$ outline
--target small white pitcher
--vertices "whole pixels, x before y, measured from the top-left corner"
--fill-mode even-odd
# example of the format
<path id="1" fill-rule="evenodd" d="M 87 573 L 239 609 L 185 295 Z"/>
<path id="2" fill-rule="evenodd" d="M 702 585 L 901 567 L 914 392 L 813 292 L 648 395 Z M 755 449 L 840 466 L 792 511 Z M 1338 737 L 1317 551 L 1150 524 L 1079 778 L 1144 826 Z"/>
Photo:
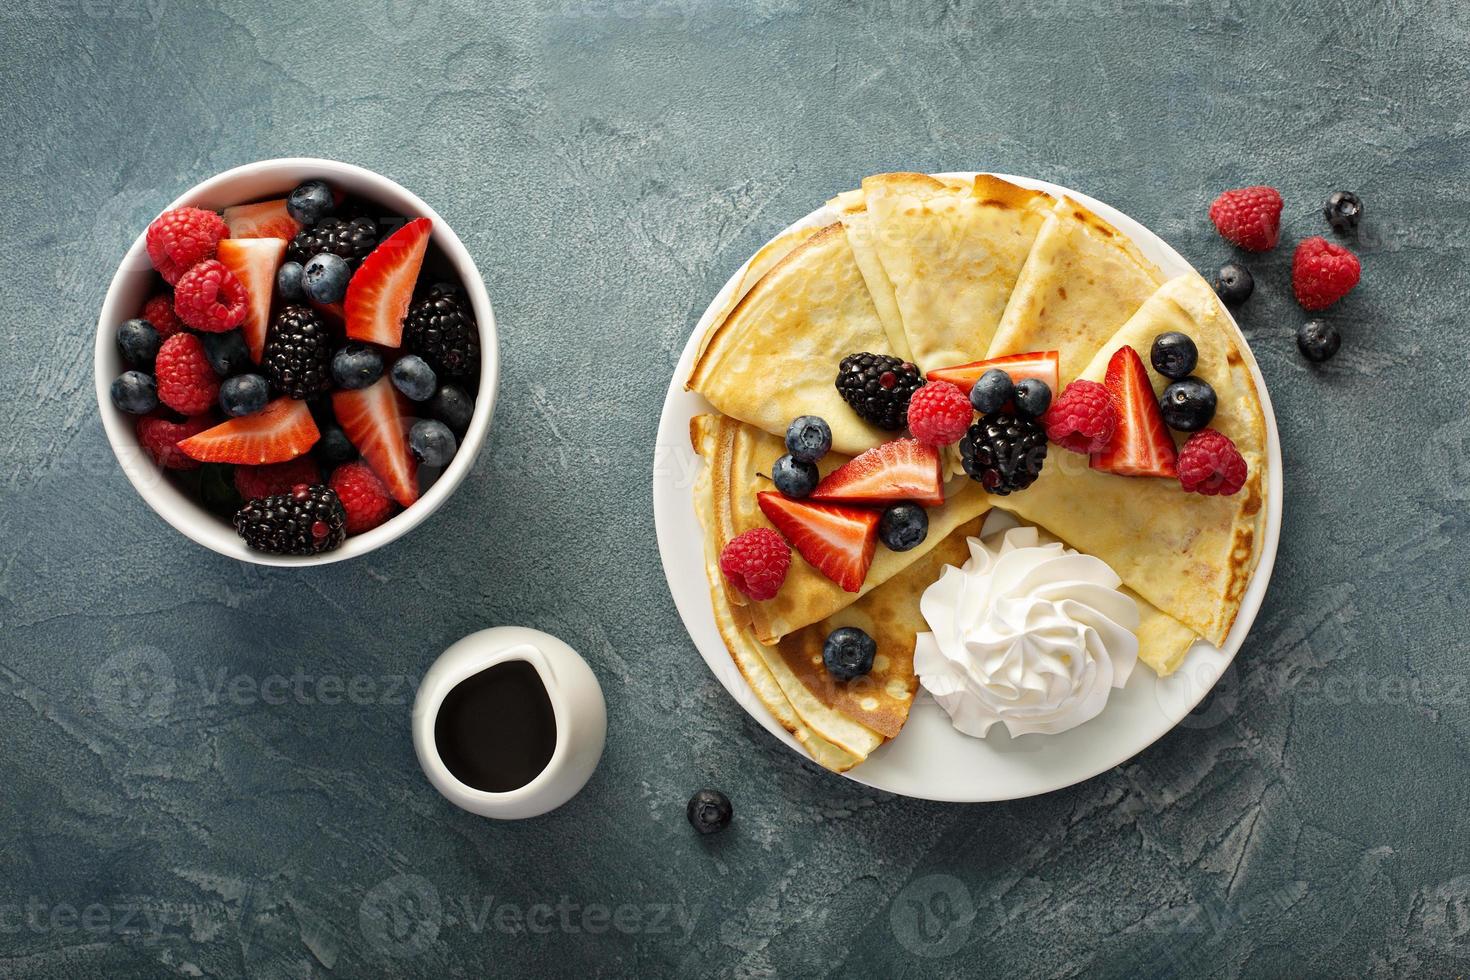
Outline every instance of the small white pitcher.
<path id="1" fill-rule="evenodd" d="M 600 760 L 606 737 L 606 709 L 601 687 L 593 671 L 571 647 L 547 633 L 520 627 L 497 627 L 473 633 L 450 646 L 427 671 L 419 687 L 412 715 L 413 742 L 420 765 L 434 787 L 452 803 L 475 814 L 500 819 L 521 819 L 545 814 L 571 799 L 588 781 Z M 527 662 L 537 671 L 555 713 L 556 743 L 549 762 L 539 774 L 524 786 L 505 792 L 486 792 L 463 783 L 450 772 L 436 749 L 435 726 L 440 707 L 451 690 L 465 680 L 495 665 L 518 660 Z"/>

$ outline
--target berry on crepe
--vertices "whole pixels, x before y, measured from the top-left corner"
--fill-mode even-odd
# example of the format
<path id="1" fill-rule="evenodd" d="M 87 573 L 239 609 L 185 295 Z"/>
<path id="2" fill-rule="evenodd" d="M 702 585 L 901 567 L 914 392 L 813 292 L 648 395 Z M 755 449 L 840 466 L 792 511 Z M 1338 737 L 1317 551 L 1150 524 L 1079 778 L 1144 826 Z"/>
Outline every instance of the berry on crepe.
<path id="1" fill-rule="evenodd" d="M 1248 473 L 1248 465 L 1231 439 L 1216 430 L 1207 429 L 1192 435 L 1180 451 L 1178 459 L 1178 473 L 1181 485 L 1185 491 L 1209 495 L 1230 496 L 1239 491 L 1244 484 Z"/>
<path id="2" fill-rule="evenodd" d="M 855 503 L 884 506 L 906 500 L 934 506 L 944 503 L 944 492 L 940 458 L 936 449 L 915 439 L 898 439 L 868 450 L 827 475 L 810 495 L 810 500 L 834 503 Z"/>
<path id="3" fill-rule="evenodd" d="M 1080 379 L 1071 382 L 1040 419 L 1050 440 L 1073 452 L 1088 454 L 1103 451 L 1111 440 L 1118 423 L 1118 412 L 1106 387 L 1095 382 Z"/>
<path id="4" fill-rule="evenodd" d="M 742 533 L 726 544 L 720 555 L 719 564 L 722 572 L 735 588 L 748 597 L 760 601 L 772 599 L 778 594 L 788 572 L 791 559 L 791 549 L 781 535 L 769 528 L 753 528 Z"/>
<path id="5" fill-rule="evenodd" d="M 973 411 L 970 400 L 960 389 L 951 383 L 940 381 L 926 384 L 912 395 L 908 407 L 908 426 L 914 437 L 925 445 L 942 446 L 953 444 L 964 436 L 973 418 Z"/>
<path id="6" fill-rule="evenodd" d="M 1054 392 L 1059 390 L 1059 351 L 1052 350 L 1013 354 L 930 371 L 925 377 L 930 381 L 948 381 L 967 394 L 981 377 L 990 369 L 999 369 L 1005 372 L 1015 384 L 1030 377 L 1043 382 Z"/>
<path id="7" fill-rule="evenodd" d="M 1177 477 L 1175 444 L 1165 424 L 1148 375 L 1140 357 L 1131 346 L 1123 345 L 1111 356 L 1106 373 L 1105 386 L 1117 411 L 1117 424 L 1105 447 L 1093 453 L 1090 464 L 1093 469 L 1125 476 Z"/>
<path id="8" fill-rule="evenodd" d="M 792 500 L 774 491 L 763 491 L 756 496 L 762 512 L 808 563 L 847 592 L 856 593 L 860 591 L 875 552 L 880 512 L 870 509 Z"/>

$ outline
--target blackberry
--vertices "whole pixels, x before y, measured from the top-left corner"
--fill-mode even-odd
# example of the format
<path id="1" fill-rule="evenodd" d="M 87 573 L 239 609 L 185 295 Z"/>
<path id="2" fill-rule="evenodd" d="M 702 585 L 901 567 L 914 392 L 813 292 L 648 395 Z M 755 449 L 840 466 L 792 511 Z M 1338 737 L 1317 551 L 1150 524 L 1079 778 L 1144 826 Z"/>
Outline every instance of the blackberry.
<path id="1" fill-rule="evenodd" d="M 288 245 L 286 259 L 304 265 L 313 257 L 324 252 L 334 254 L 344 259 L 354 271 L 366 256 L 372 252 L 378 243 L 379 231 L 376 221 L 368 217 L 357 217 L 349 221 L 339 217 L 331 216 L 320 219 L 315 225 L 302 228 Z"/>
<path id="2" fill-rule="evenodd" d="M 909 400 L 914 392 L 925 382 L 915 365 L 892 356 L 864 352 L 849 355 L 842 360 L 836 380 L 836 387 L 843 398 L 863 419 L 880 428 L 891 431 L 899 431 L 906 427 Z"/>
<path id="3" fill-rule="evenodd" d="M 286 493 L 250 500 L 234 514 L 233 525 L 248 546 L 256 550 L 283 555 L 312 555 L 340 547 L 346 536 L 346 514 L 337 492 L 321 484 L 307 486 L 303 484 Z"/>
<path id="4" fill-rule="evenodd" d="M 455 285 L 440 283 L 432 286 L 423 297 L 412 304 L 404 321 L 404 342 L 408 350 L 419 355 L 442 378 L 471 378 L 478 375 L 480 356 L 479 336 L 475 319 L 466 299 Z"/>
<path id="5" fill-rule="evenodd" d="M 1029 487 L 1041 473 L 1047 452 L 1047 436 L 1042 426 L 1035 421 L 1006 414 L 994 414 L 983 418 L 972 425 L 959 444 L 964 470 L 970 477 L 983 485 L 987 492 L 1002 496 Z"/>
<path id="6" fill-rule="evenodd" d="M 287 305 L 280 310 L 271 324 L 264 349 L 261 367 L 270 383 L 280 392 L 294 398 L 303 399 L 328 389 L 331 384 L 332 338 L 319 316 L 309 306 Z"/>

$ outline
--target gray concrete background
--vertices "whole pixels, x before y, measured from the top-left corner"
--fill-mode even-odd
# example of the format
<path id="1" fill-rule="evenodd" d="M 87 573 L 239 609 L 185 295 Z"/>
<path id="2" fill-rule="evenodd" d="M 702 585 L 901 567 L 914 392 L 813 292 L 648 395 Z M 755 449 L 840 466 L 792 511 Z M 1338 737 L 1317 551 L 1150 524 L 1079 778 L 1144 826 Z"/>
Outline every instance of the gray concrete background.
<path id="1" fill-rule="evenodd" d="M 718 4 L 713 2 L 221 4 L 17 0 L 0 13 L 4 348 L 0 358 L 0 758 L 0 974 L 7 976 L 948 976 L 1458 976 L 1470 965 L 1470 647 L 1465 308 L 1470 10 L 1462 1 L 1109 0 Z M 1207 272 L 1230 255 L 1206 221 L 1206 203 L 1224 187 L 1270 181 L 1288 199 L 1283 248 L 1250 262 L 1260 286 L 1242 316 L 1280 416 L 1288 503 L 1274 585 L 1235 669 L 1199 714 L 1138 758 L 1082 786 L 1016 804 L 966 807 L 907 801 L 857 787 L 803 763 L 750 720 L 704 668 L 677 619 L 657 562 L 648 485 L 657 412 L 680 347 L 715 288 L 768 234 L 870 171 L 976 169 L 1032 174 L 1087 190 L 1149 224 Z M 91 350 L 95 318 L 116 260 L 155 212 L 193 182 L 244 161 L 295 154 L 337 157 L 390 174 L 434 204 L 477 257 L 499 313 L 505 374 L 495 430 L 470 479 L 429 525 L 369 559 L 296 574 L 244 566 L 206 553 L 166 527 L 132 492 L 109 455 L 94 405 Z M 604 683 L 612 722 L 605 760 L 586 791 L 557 814 L 530 823 L 494 824 L 449 808 L 418 773 L 408 737 L 409 691 L 435 653 L 463 633 L 502 622 L 544 627 L 583 650 Z M 1342 354 L 1320 371 L 1298 359 L 1288 278 L 1291 242 L 1322 231 L 1319 203 L 1337 187 L 1364 195 L 1363 285 L 1332 314 L 1346 335 Z M 720 839 L 698 840 L 683 821 L 683 801 L 707 782 L 733 797 L 737 825 Z"/>

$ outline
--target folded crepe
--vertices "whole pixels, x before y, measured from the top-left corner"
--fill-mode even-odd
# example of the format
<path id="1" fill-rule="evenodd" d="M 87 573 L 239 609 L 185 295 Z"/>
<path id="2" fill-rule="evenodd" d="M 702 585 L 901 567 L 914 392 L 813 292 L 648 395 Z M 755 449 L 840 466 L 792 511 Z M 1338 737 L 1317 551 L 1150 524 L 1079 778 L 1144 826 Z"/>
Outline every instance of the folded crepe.
<path id="1" fill-rule="evenodd" d="M 850 246 L 888 340 L 885 352 L 913 362 L 893 286 L 879 256 L 863 189 L 842 192 L 828 202 L 828 206 L 838 213 Z"/>
<path id="2" fill-rule="evenodd" d="M 914 172 L 873 175 L 863 181 L 868 230 L 892 293 L 907 342 L 908 357 L 926 371 L 977 360 L 985 357 L 1018 278 L 1054 200 L 1048 194 L 1023 188 L 986 173 L 957 184 Z"/>
<path id="3" fill-rule="evenodd" d="M 1120 476 L 1090 469 L 1084 456 L 1051 446 L 1041 475 L 1030 488 L 994 501 L 997 505 L 1050 531 L 1076 549 L 1106 561 L 1127 585 L 1169 617 L 1218 646 L 1225 642 L 1258 559 L 1267 463 L 1265 427 L 1259 397 L 1241 349 L 1242 342 L 1211 288 L 1195 273 L 1187 273 L 1164 284 L 1100 347 L 1080 371 L 1081 378 L 1102 382 L 1111 354 L 1124 345 L 1133 346 L 1147 366 L 1153 338 L 1164 331 L 1180 331 L 1192 337 L 1200 354 L 1195 374 L 1213 385 L 1219 401 L 1211 427 L 1232 438 L 1249 468 L 1246 484 L 1233 496 L 1212 496 L 1184 492 L 1176 479 Z M 1149 377 L 1158 396 L 1169 382 L 1148 367 Z"/>
<path id="4" fill-rule="evenodd" d="M 835 614 L 921 559 L 956 528 L 984 514 L 991 504 L 977 483 L 964 479 L 951 482 L 944 505 L 928 508 L 929 532 L 924 542 L 909 551 L 895 552 L 879 546 L 859 593 L 848 593 L 793 551 L 791 567 L 780 593 L 771 600 L 755 601 L 735 589 L 718 573 L 711 579 L 723 588 L 729 605 L 743 612 L 758 643 L 773 644 L 788 634 Z M 722 415 L 700 415 L 690 419 L 691 442 L 705 463 L 701 476 L 711 479 L 707 497 L 696 505 L 702 520 L 713 530 L 718 550 L 735 537 L 751 528 L 772 526 L 758 507 L 757 493 L 775 488 L 768 476 L 773 462 L 786 452 L 783 440 L 752 426 Z M 817 466 L 824 476 L 848 460 L 836 452 L 827 454 Z"/>
<path id="5" fill-rule="evenodd" d="M 1081 205 L 1065 197 L 1055 203 L 1035 239 L 987 352 L 987 357 L 1032 351 L 1059 350 L 1062 384 L 1080 375 L 1093 356 L 1163 282 L 1162 274 L 1137 249 L 1128 237 Z"/>
<path id="6" fill-rule="evenodd" d="M 720 412 L 775 434 L 783 434 L 793 418 L 805 414 L 819 415 L 831 425 L 835 451 L 853 456 L 894 436 L 867 423 L 842 400 L 835 383 L 841 358 L 855 352 L 886 352 L 890 345 L 841 223 L 834 223 L 811 235 L 773 265 L 711 331 L 685 386 L 703 395 Z"/>
<path id="7" fill-rule="evenodd" d="M 814 234 L 813 228 L 805 228 L 786 232 L 766 244 L 741 268 L 735 288 L 712 320 L 712 326 L 705 334 L 701 341 L 698 357 L 702 356 L 715 332 L 714 327 L 723 322 L 739 302 L 762 277 L 782 259 Z"/>
<path id="8" fill-rule="evenodd" d="M 705 557 L 716 624 L 737 668 L 762 703 L 820 765 L 840 773 L 854 767 L 885 741 L 896 736 L 906 722 L 917 688 L 912 658 L 918 634 L 926 628 L 919 610 L 919 596 L 938 576 L 943 566 L 964 561 L 966 536 L 979 533 L 982 518 L 973 518 L 893 577 L 826 618 L 792 633 L 773 646 L 759 642 L 749 620 L 749 607 L 734 604 L 717 563 L 722 543 L 717 515 L 715 467 L 707 465 L 696 480 L 695 501 L 705 534 Z M 858 626 L 874 638 L 878 649 L 870 674 L 850 681 L 836 681 L 825 669 L 821 650 L 827 636 L 840 626 Z"/>
<path id="9" fill-rule="evenodd" d="M 1140 621 L 1136 635 L 1139 642 L 1138 658 L 1162 677 L 1170 675 L 1182 664 L 1197 637 L 1192 631 L 1151 604 L 1125 583 L 1119 590 L 1134 600 L 1138 608 Z M 1011 512 L 998 507 L 987 516 L 984 531 L 986 537 L 999 533 L 1018 523 Z M 1030 525 L 1036 529 L 1041 544 L 1060 542 L 1075 551 L 1079 549 L 1039 525 Z"/>

